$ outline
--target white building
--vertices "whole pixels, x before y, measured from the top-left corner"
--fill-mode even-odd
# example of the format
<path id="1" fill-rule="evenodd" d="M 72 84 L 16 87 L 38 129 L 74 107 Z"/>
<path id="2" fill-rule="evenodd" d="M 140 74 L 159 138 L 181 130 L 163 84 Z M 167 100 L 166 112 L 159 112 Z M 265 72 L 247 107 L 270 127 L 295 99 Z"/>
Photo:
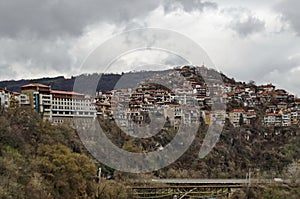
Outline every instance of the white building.
<path id="1" fill-rule="evenodd" d="M 0 88 L 0 107 L 3 109 L 7 109 L 9 108 L 9 104 L 10 100 L 9 101 L 10 97 L 10 92 L 8 90 Z"/>
<path id="2" fill-rule="evenodd" d="M 96 118 L 96 110 L 92 99 L 82 94 L 74 92 L 51 90 L 50 86 L 39 84 L 29 84 L 21 87 L 22 93 L 19 97 L 21 107 L 22 106 L 29 106 L 33 108 L 36 112 L 40 113 L 43 119 L 56 123 L 71 122 L 73 118 L 82 118 L 83 120 L 94 119 Z"/>

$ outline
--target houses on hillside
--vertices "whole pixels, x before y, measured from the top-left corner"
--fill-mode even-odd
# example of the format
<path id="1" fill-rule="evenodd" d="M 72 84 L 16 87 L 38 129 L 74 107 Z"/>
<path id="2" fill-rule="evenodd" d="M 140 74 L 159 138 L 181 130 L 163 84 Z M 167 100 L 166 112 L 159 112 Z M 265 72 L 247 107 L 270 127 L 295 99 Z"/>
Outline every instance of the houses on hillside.
<path id="1" fill-rule="evenodd" d="M 217 124 L 224 125 L 226 117 L 231 122 L 234 127 L 239 127 L 243 125 L 252 125 L 256 122 L 260 121 L 266 126 L 274 126 L 278 127 L 285 126 L 299 125 L 300 117 L 300 99 L 282 89 L 276 89 L 275 85 L 269 84 L 257 86 L 240 82 L 224 81 L 224 83 L 219 80 L 213 81 L 216 71 L 211 71 L 203 66 L 199 67 L 184 66 L 186 67 L 175 69 L 185 76 L 190 81 L 184 83 L 174 80 L 175 74 L 169 74 L 167 78 L 156 75 L 156 79 L 161 79 L 172 84 L 174 88 L 172 90 L 164 87 L 148 83 L 141 84 L 134 90 L 130 88 L 117 90 L 112 90 L 105 93 L 97 92 L 95 96 L 90 96 L 70 91 L 64 91 L 54 90 L 49 86 L 36 83 L 29 84 L 22 86 L 20 93 L 10 91 L 6 89 L 0 89 L 0 105 L 2 109 L 7 109 L 18 106 L 30 107 L 37 112 L 46 120 L 56 123 L 60 123 L 70 121 L 74 118 L 91 119 L 95 119 L 97 116 L 106 119 L 114 119 L 118 120 L 121 126 L 128 127 L 136 124 L 141 125 L 148 124 L 151 120 L 151 112 L 161 116 L 161 115 L 175 128 L 179 128 L 180 125 L 190 124 L 201 121 L 207 124 Z M 225 107 L 218 109 L 212 108 L 214 104 L 225 104 L 231 102 L 239 106 L 225 111 Z M 210 81 L 205 83 L 204 79 Z"/>

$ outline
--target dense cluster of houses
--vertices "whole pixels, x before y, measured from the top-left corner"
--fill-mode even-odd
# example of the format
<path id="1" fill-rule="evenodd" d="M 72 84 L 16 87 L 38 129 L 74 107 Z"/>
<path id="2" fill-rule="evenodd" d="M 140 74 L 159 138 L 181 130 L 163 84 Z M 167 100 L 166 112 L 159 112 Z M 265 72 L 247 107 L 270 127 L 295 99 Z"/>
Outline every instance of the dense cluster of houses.
<path id="1" fill-rule="evenodd" d="M 120 91 L 114 90 L 103 94 L 99 92 L 96 98 L 97 110 L 98 114 L 105 116 L 113 116 L 113 111 L 111 102 L 113 96 L 119 93 L 126 95 L 126 103 L 130 105 L 122 111 L 127 114 L 123 117 L 127 119 L 130 117 L 142 124 L 145 119 L 142 113 L 153 109 L 155 105 L 160 105 L 165 110 L 165 114 L 171 121 L 174 126 L 178 126 L 180 120 L 185 123 L 191 123 L 197 119 L 193 117 L 198 114 L 206 124 L 219 123 L 224 124 L 226 117 L 235 128 L 246 124 L 251 125 L 257 122 L 261 122 L 267 126 L 284 126 L 299 125 L 300 119 L 300 99 L 282 89 L 278 89 L 272 84 L 257 86 L 252 83 L 247 84 L 239 82 L 230 83 L 226 82 L 213 81 L 214 83 L 209 86 L 203 81 L 194 81 L 196 76 L 205 76 L 207 80 L 211 78 L 209 70 L 203 66 L 199 67 L 186 67 L 179 68 L 182 74 L 189 74 L 190 82 L 190 87 L 176 89 L 172 92 L 165 90 L 157 90 L 154 86 L 148 85 L 142 85 L 132 92 L 131 90 L 124 90 Z M 191 111 L 189 115 L 183 114 L 182 107 L 178 104 L 186 104 L 185 95 L 192 95 L 198 103 L 200 110 L 196 109 Z M 238 108 L 233 108 L 227 107 L 227 111 L 223 110 L 210 110 L 211 105 L 217 101 L 223 103 L 233 103 L 238 104 Z"/>
<path id="2" fill-rule="evenodd" d="M 225 81 L 215 78 L 217 72 L 203 66 L 199 67 L 185 66 L 175 70 L 189 80 L 180 86 L 170 89 L 149 83 L 140 84 L 136 89 L 128 88 L 114 90 L 104 93 L 99 92 L 93 97 L 78 93 L 65 91 L 52 90 L 50 86 L 35 83 L 22 86 L 20 93 L 0 88 L 0 104 L 2 109 L 7 109 L 17 106 L 25 106 L 30 107 L 42 115 L 43 118 L 54 123 L 61 123 L 70 120 L 75 117 L 86 119 L 95 119 L 97 116 L 110 119 L 117 119 L 120 125 L 124 127 L 129 127 L 135 124 L 142 125 L 151 121 L 150 113 L 154 113 L 158 117 L 164 117 L 174 128 L 178 128 L 182 124 L 190 124 L 201 121 L 207 124 L 217 123 L 221 124 L 225 123 L 227 117 L 234 127 L 238 127 L 246 124 L 251 125 L 260 120 L 265 126 L 284 126 L 299 125 L 300 117 L 300 99 L 295 98 L 295 96 L 281 89 L 276 89 L 274 85 L 270 84 L 258 86 L 250 83 L 249 84 L 231 81 Z M 175 79 L 173 74 L 168 74 L 169 79 L 157 76 L 174 85 L 180 83 Z M 223 108 L 212 108 L 215 103 L 228 104 L 227 109 Z M 234 104 L 233 109 L 230 104 Z"/>
<path id="3" fill-rule="evenodd" d="M 238 84 L 235 86 L 231 84 L 232 90 L 227 95 L 227 100 L 230 101 L 234 100 L 236 102 L 243 103 L 243 109 L 236 109 L 229 112 L 229 118 L 232 123 L 236 126 L 243 124 L 251 124 L 251 118 L 254 119 L 253 121 L 259 121 L 255 119 L 257 113 L 253 110 L 258 110 L 261 117 L 258 117 L 265 126 L 284 126 L 299 125 L 300 119 L 300 99 L 295 98 L 295 96 L 282 89 L 277 89 L 274 85 L 270 84 L 258 86 L 242 84 Z M 240 119 L 237 118 L 239 114 Z M 244 122 L 241 121 L 243 117 Z"/>
<path id="4" fill-rule="evenodd" d="M 180 123 L 187 124 L 198 122 L 200 117 L 200 109 L 196 107 L 197 100 L 190 100 L 190 93 L 184 93 L 177 94 L 166 89 L 158 89 L 154 84 L 143 84 L 133 91 L 130 89 L 113 90 L 103 94 L 99 92 L 95 99 L 95 103 L 97 111 L 97 114 L 106 118 L 112 118 L 116 119 L 125 127 L 129 127 L 135 123 L 142 125 L 146 123 L 150 118 L 149 113 L 155 114 L 154 117 L 158 117 L 163 116 L 165 120 L 167 117 L 169 123 L 176 128 L 179 128 Z M 181 88 L 179 92 L 182 92 Z"/>

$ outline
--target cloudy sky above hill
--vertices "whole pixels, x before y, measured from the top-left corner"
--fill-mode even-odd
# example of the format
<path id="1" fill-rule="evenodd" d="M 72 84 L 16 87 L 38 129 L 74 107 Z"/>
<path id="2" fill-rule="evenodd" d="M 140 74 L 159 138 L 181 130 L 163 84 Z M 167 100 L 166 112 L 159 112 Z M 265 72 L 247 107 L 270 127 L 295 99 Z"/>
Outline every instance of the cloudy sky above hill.
<path id="1" fill-rule="evenodd" d="M 0 8 L 0 80 L 41 77 L 62 75 L 69 76 L 86 72 L 83 68 L 78 69 L 90 53 L 99 45 L 116 34 L 132 29 L 150 27 L 172 30 L 187 36 L 201 46 L 206 52 L 219 70 L 231 77 L 245 81 L 253 80 L 259 83 L 267 83 L 272 82 L 279 87 L 285 88 L 292 92 L 300 94 L 300 33 L 300 2 L 296 0 L 253 0 L 249 1 L 239 0 L 160 0 L 152 1 L 130 0 L 126 1 L 118 0 L 44 0 L 1 0 Z M 166 64 L 180 64 L 184 62 L 177 57 L 155 52 L 151 56 L 148 52 L 144 54 L 138 53 L 125 56 L 116 62 L 120 65 L 128 65 L 133 66 L 139 57 L 139 62 L 144 63 L 132 68 L 137 70 L 146 69 L 148 61 L 155 65 L 157 59 Z M 112 71 L 133 69 L 122 67 Z"/>

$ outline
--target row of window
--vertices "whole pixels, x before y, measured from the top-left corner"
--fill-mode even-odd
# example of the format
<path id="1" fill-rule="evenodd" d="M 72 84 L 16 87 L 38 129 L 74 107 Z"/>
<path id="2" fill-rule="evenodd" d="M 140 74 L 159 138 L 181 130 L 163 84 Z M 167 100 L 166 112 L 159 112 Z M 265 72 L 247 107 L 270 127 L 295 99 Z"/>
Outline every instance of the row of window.
<path id="1" fill-rule="evenodd" d="M 77 110 L 94 110 L 96 109 L 92 106 L 52 106 L 53 109 L 62 109 Z"/>
<path id="2" fill-rule="evenodd" d="M 61 102 L 90 102 L 90 100 L 85 99 L 79 100 L 79 99 L 65 98 L 54 98 L 53 101 L 56 102 L 54 101 Z"/>
<path id="3" fill-rule="evenodd" d="M 53 114 L 66 115 L 95 115 L 95 113 L 93 112 L 79 112 L 65 111 L 53 111 Z"/>
<path id="4" fill-rule="evenodd" d="M 74 103 L 70 102 L 54 102 L 51 104 L 60 105 L 67 105 L 82 106 L 93 106 L 93 104 L 89 103 L 76 103 L 72 102 Z"/>

